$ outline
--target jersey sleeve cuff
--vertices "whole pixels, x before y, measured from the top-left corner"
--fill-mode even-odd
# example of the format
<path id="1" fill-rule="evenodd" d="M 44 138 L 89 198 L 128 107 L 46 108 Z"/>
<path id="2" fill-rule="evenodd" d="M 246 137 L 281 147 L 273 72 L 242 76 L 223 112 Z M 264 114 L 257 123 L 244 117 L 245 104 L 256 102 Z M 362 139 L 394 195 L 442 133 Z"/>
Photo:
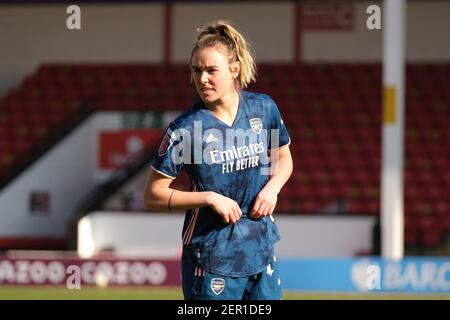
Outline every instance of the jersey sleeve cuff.
<path id="1" fill-rule="evenodd" d="M 165 173 L 160 171 L 161 170 L 157 170 L 155 167 L 154 168 L 152 164 L 150 167 L 157 172 L 162 175 L 166 177 L 171 179 L 175 179 L 177 177 L 173 177 Z"/>
<path id="2" fill-rule="evenodd" d="M 270 148 L 268 149 L 269 151 L 274 150 L 278 150 L 286 146 L 289 146 L 291 143 L 291 139 L 289 136 L 289 141 L 287 143 L 275 148 Z"/>

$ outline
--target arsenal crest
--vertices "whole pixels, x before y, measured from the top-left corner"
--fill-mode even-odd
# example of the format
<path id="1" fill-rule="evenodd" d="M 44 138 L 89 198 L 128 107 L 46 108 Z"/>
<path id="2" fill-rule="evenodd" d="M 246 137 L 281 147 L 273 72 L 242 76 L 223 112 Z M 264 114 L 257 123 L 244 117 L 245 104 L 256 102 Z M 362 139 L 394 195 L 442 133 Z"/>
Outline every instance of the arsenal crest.
<path id="1" fill-rule="evenodd" d="M 259 134 L 261 132 L 262 128 L 262 120 L 259 118 L 253 118 L 249 120 L 251 128 L 255 133 Z"/>
<path id="2" fill-rule="evenodd" d="M 221 278 L 212 278 L 211 281 L 210 285 L 211 289 L 214 293 L 214 294 L 218 295 L 223 292 L 223 291 L 225 287 L 225 280 Z"/>

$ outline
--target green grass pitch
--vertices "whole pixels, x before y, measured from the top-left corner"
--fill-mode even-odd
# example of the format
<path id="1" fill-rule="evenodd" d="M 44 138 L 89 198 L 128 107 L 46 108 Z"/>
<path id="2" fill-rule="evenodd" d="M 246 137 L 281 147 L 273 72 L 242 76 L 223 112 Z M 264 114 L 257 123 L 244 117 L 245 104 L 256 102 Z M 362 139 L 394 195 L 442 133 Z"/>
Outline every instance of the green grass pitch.
<path id="1" fill-rule="evenodd" d="M 79 289 L 70 290 L 62 286 L 14 286 L 2 285 L 0 288 L 0 300 L 6 300 L 10 299 L 17 300 L 75 300 L 79 299 L 88 300 L 182 300 L 181 288 L 177 287 L 118 287 L 98 288 L 94 286 L 83 286 Z M 305 293 L 284 291 L 283 299 L 290 300 L 363 300 L 382 299 L 403 300 L 418 299 L 422 300 L 427 299 L 446 300 L 450 300 L 450 295 L 440 294 L 388 294 L 375 293 L 363 294 L 335 293 Z"/>

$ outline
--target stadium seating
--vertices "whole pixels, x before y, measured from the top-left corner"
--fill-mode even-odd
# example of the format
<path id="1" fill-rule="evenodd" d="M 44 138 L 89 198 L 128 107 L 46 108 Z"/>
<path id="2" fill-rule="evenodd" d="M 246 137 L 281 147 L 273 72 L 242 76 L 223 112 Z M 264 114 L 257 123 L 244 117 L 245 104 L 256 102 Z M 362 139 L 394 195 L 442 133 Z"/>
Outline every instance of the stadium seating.
<path id="1" fill-rule="evenodd" d="M 270 94 L 278 104 L 292 139 L 291 146 L 295 168 L 292 178 L 280 195 L 277 210 L 282 213 L 310 214 L 321 213 L 363 215 L 380 215 L 381 127 L 381 64 L 311 64 L 289 65 L 259 65 L 260 80 L 249 89 Z M 152 111 L 185 110 L 195 98 L 188 67 L 183 65 L 63 65 L 53 64 L 42 66 L 0 100 L 0 177 L 7 175 L 17 161 L 24 158 L 56 128 L 60 127 L 81 110 L 81 102 L 87 103 L 93 110 L 129 110 Z M 450 81 L 450 64 L 421 64 L 407 66 L 406 81 L 405 138 L 405 243 L 409 246 L 435 246 L 439 244 L 445 231 L 450 228 L 450 143 L 450 91 L 447 86 Z"/>

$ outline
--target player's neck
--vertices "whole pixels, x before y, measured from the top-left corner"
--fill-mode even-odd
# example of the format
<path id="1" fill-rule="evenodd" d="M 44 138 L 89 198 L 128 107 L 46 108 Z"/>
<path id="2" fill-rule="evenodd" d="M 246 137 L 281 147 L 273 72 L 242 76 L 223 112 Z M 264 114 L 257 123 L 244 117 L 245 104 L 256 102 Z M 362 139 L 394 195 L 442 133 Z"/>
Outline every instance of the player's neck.
<path id="1" fill-rule="evenodd" d="M 213 104 L 208 106 L 208 108 L 214 115 L 216 117 L 223 122 L 230 126 L 233 124 L 234 120 L 237 115 L 239 102 L 239 93 L 234 90 L 226 94 L 220 99 Z"/>

